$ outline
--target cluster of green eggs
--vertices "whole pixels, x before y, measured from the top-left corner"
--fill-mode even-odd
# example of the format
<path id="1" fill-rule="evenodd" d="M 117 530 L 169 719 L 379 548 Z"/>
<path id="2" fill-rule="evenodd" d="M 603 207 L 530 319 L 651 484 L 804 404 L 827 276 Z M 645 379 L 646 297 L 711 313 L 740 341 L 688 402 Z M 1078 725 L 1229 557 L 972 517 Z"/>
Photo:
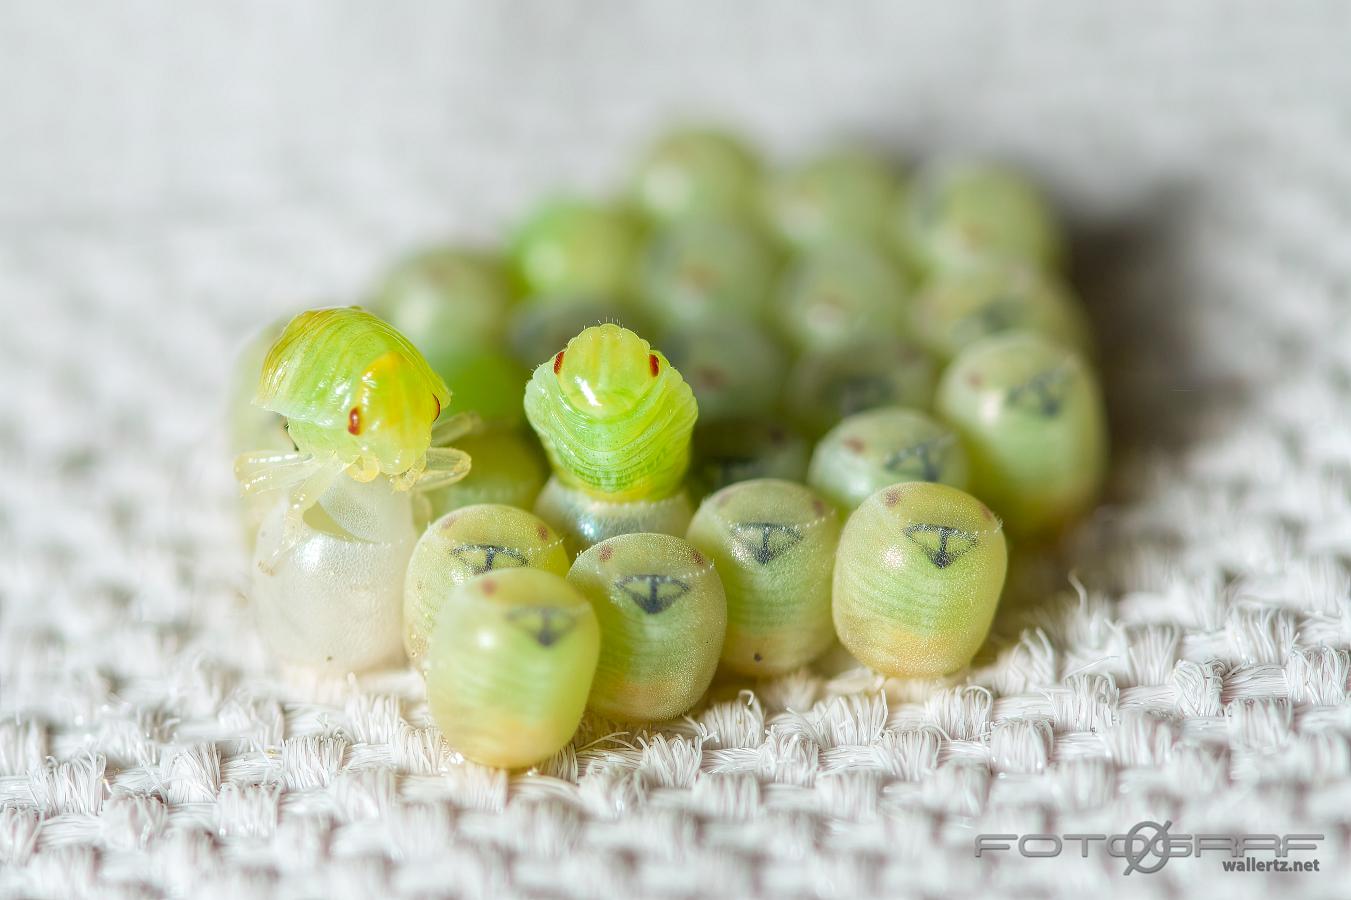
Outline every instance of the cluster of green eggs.
<path id="1" fill-rule="evenodd" d="M 984 163 L 943 163 L 904 177 L 875 155 L 852 149 L 772 171 L 735 135 L 683 129 L 654 142 L 619 200 L 552 199 L 531 213 L 500 255 L 463 248 L 434 248 L 399 264 L 364 304 L 411 342 L 450 389 L 454 411 L 476 412 L 482 424 L 455 444 L 473 460 L 467 477 L 429 491 L 426 530 L 381 529 L 384 500 L 320 499 L 309 525 L 332 518 L 406 566 L 397 611 L 351 627 L 368 637 L 396 622 L 404 650 L 426 676 L 431 710 L 450 744 L 469 758 L 506 767 L 537 763 L 569 741 L 585 709 L 622 721 L 662 721 L 695 706 L 720 668 L 750 678 L 785 673 L 810 662 L 838 640 L 860 661 L 890 676 L 936 676 L 966 666 L 987 635 L 1004 583 L 1009 539 L 1030 545 L 1050 540 L 1094 503 L 1106 468 L 1105 420 L 1084 313 L 1060 273 L 1062 238 L 1046 200 L 1019 174 Z M 294 449 L 275 419 L 239 416 L 238 444 Z M 328 599 L 341 590 L 328 557 L 313 549 L 301 571 Z M 278 327 L 242 361 L 247 383 L 289 339 Z M 381 563 L 344 562 L 340 573 L 384 571 Z M 382 574 L 363 588 L 374 599 L 393 580 Z M 283 530 L 279 519 L 264 525 L 260 548 Z M 293 578 L 283 589 L 313 599 L 315 593 Z M 338 484 L 339 499 L 363 490 Z M 296 606 L 288 593 L 269 608 Z"/>

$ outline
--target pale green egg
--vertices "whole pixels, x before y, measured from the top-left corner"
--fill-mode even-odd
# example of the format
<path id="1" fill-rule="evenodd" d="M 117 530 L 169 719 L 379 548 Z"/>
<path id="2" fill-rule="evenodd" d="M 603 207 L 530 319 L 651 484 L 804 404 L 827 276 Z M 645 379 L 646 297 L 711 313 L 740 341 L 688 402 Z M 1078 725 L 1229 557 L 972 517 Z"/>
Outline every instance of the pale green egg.
<path id="1" fill-rule="evenodd" d="M 499 259 L 484 250 L 458 247 L 441 247 L 425 250 L 398 263 L 385 277 L 371 298 L 370 309 L 405 335 L 423 354 L 433 369 L 446 378 L 445 366 L 471 349 L 502 340 L 513 300 L 508 278 Z M 456 384 L 455 392 L 458 396 L 462 388 Z"/>
<path id="2" fill-rule="evenodd" d="M 655 233 L 649 241 L 643 261 L 640 303 L 650 319 L 663 327 L 717 323 L 729 314 L 755 320 L 763 315 L 778 267 L 775 251 L 757 230 L 743 223 L 722 219 L 697 218 L 684 220 Z"/>
<path id="3" fill-rule="evenodd" d="M 697 400 L 700 424 L 758 415 L 772 409 L 781 390 L 788 366 L 787 356 L 781 345 L 764 330 L 740 318 L 730 316 L 703 324 L 677 328 L 663 335 L 660 344 L 673 366 L 681 373 Z"/>
<path id="4" fill-rule="evenodd" d="M 894 483 L 913 481 L 939 482 L 965 489 L 969 477 L 965 452 L 955 431 L 917 410 L 899 407 L 883 407 L 851 415 L 832 428 L 817 445 L 812 456 L 807 481 L 812 488 L 843 510 L 851 511 L 880 488 Z"/>
<path id="5" fill-rule="evenodd" d="M 632 191 L 636 205 L 653 220 L 671 221 L 697 215 L 711 214 L 740 217 L 754 215 L 762 166 L 752 148 L 736 135 L 712 128 L 685 128 L 662 135 L 647 149 L 634 174 Z"/>
<path id="6" fill-rule="evenodd" d="M 820 655 L 834 640 L 830 614 L 831 575 L 840 529 L 838 514 L 827 502 L 803 485 L 775 479 L 761 479 L 732 484 L 705 499 L 691 523 L 686 539 L 713 561 L 726 592 L 729 617 L 721 661 L 731 670 L 744 675 L 769 676 L 792 671 Z"/>
<path id="7" fill-rule="evenodd" d="M 1049 268 L 1057 267 L 1063 255 L 1063 238 L 1048 203 L 1024 176 L 996 165 L 971 162 L 944 162 L 927 167 L 917 176 L 900 210 L 898 235 L 904 250 L 917 266 L 927 271 L 941 271 L 997 261 L 1013 261 Z"/>
<path id="8" fill-rule="evenodd" d="M 475 412 L 489 427 L 501 429 L 515 428 L 523 423 L 523 413 L 519 399 L 530 374 L 530 370 L 505 351 L 492 346 L 466 347 L 442 357 L 434 367 L 448 385 L 453 385 L 450 410 L 454 412 Z"/>
<path id="9" fill-rule="evenodd" d="M 713 422 L 696 427 L 693 440 L 693 460 L 687 480 L 696 500 L 736 482 L 762 478 L 773 478 L 801 482 L 806 476 L 810 448 L 806 440 L 792 428 L 777 421 L 758 417 Z"/>
<path id="10" fill-rule="evenodd" d="M 1104 406 L 1096 377 L 1080 355 L 1069 349 L 1032 333 L 1022 332 L 985 338 L 964 349 L 946 370 L 938 391 L 936 408 L 940 416 L 960 432 L 969 455 L 972 489 L 1001 516 L 1010 535 L 1029 538 L 1051 535 L 1089 509 L 1096 502 L 1106 470 L 1107 440 Z"/>
<path id="11" fill-rule="evenodd" d="M 961 490 L 939 483 L 911 482 L 884 487 L 869 497 L 851 514 L 841 534 L 833 582 L 833 621 L 841 643 L 861 662 L 887 675 L 902 677 L 934 677 L 953 672 L 968 664 L 987 635 L 998 604 L 1007 569 L 1007 550 L 999 520 L 979 501 Z"/>
<path id="12" fill-rule="evenodd" d="M 630 295 L 635 285 L 637 260 L 642 243 L 641 226 L 626 210 L 583 199 L 566 198 L 547 201 L 537 207 L 512 238 L 510 250 L 517 276 L 526 293 L 552 295 L 593 294 L 622 300 Z"/>
<path id="13" fill-rule="evenodd" d="M 479 504 L 452 511 L 432 523 L 419 539 L 410 559 L 404 586 L 404 645 L 409 657 L 415 661 L 423 655 L 428 637 L 445 603 L 459 584 L 486 572 L 518 567 L 531 567 L 565 576 L 570 562 L 560 535 L 539 518 L 523 509 L 497 504 Z"/>
<path id="14" fill-rule="evenodd" d="M 600 625 L 601 651 L 588 705 L 600 715 L 622 721 L 660 721 L 674 718 L 694 706 L 708 687 L 716 670 L 725 637 L 727 606 L 723 586 L 711 561 L 685 540 L 670 535 L 641 533 L 616 536 L 593 546 L 578 557 L 566 579 L 590 600 Z"/>
<path id="15" fill-rule="evenodd" d="M 924 410 L 931 408 L 938 377 L 938 365 L 929 353 L 910 340 L 893 337 L 877 337 L 857 340 L 841 346 L 803 354 L 790 370 L 780 404 L 789 421 L 809 436 L 820 436 L 848 415 L 883 406 L 902 406 Z"/>
<path id="16" fill-rule="evenodd" d="M 430 712 L 450 747 L 476 763 L 507 768 L 519 768 L 542 762 L 568 744 L 582 719 L 597 663 L 601 632 L 588 599 L 558 575 L 534 568 L 516 568 L 485 573 L 456 586 L 447 598 L 427 645 L 425 671 Z"/>
<path id="17" fill-rule="evenodd" d="M 916 297 L 914 319 L 916 335 L 939 358 L 948 360 L 974 341 L 995 334 L 1018 330 L 1033 331 L 1087 354 L 1092 352 L 1091 330 L 1079 301 L 1070 288 L 1057 276 L 1021 265 L 996 264 L 937 272 L 929 279 Z"/>
<path id="18" fill-rule="evenodd" d="M 483 503 L 502 504 L 528 510 L 532 507 L 548 476 L 548 470 L 542 452 L 534 440 L 515 430 L 495 429 L 459 439 L 456 445 L 470 455 L 473 463 L 469 473 L 459 482 L 426 493 L 434 518 L 460 508 Z"/>
<path id="19" fill-rule="evenodd" d="M 770 221 L 785 242 L 802 248 L 842 237 L 881 240 L 885 236 L 893 210 L 903 193 L 900 180 L 885 161 L 859 149 L 845 149 L 826 154 L 776 176 L 767 187 L 766 206 Z"/>
<path id="20" fill-rule="evenodd" d="M 568 551 L 575 555 L 601 541 L 622 534 L 639 533 L 684 534 L 694 510 L 688 494 L 683 488 L 658 500 L 612 501 L 599 498 L 584 490 L 567 486 L 555 476 L 550 478 L 536 500 L 534 512 L 561 533 Z"/>
<path id="21" fill-rule="evenodd" d="M 796 347 L 808 350 L 831 349 L 862 339 L 907 335 L 911 329 L 912 302 L 908 280 L 886 254 L 876 246 L 858 241 L 836 240 L 812 249 L 796 259 L 784 275 L 775 310 L 775 321 L 788 340 Z"/>

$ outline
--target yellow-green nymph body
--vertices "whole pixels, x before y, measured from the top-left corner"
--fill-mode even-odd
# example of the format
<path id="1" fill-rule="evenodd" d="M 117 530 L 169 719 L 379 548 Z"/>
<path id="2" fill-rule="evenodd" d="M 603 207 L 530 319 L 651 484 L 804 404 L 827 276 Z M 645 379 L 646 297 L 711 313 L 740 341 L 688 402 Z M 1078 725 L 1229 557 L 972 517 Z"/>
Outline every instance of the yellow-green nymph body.
<path id="1" fill-rule="evenodd" d="M 530 567 L 484 573 L 456 587 L 446 602 L 428 643 L 425 667 L 430 711 L 449 745 L 470 760 L 493 766 L 519 768 L 540 762 L 564 747 L 574 734 L 584 712 L 598 658 L 600 635 L 596 617 L 587 599 L 558 575 Z"/>
<path id="2" fill-rule="evenodd" d="M 1106 471 L 1107 437 L 1103 403 L 1096 377 L 1078 353 L 1034 334 L 1025 332 L 985 338 L 962 351 L 945 372 L 937 394 L 936 411 L 961 434 L 970 460 L 972 489 L 1002 517 L 1010 536 L 1031 538 L 1051 536 L 1095 503 Z"/>
<path id="3" fill-rule="evenodd" d="M 967 665 L 988 633 L 1000 596 L 1007 568 L 1007 550 L 999 519 L 970 494 L 943 484 L 911 482 L 884 487 L 864 501 L 846 522 L 840 541 L 833 582 L 833 619 L 840 641 L 859 661 L 889 676 L 939 676 Z"/>
<path id="4" fill-rule="evenodd" d="M 611 502 L 663 499 L 678 490 L 688 465 L 691 435 L 698 411 L 691 389 L 666 358 L 635 333 L 614 324 L 604 324 L 585 329 L 551 360 L 539 365 L 525 391 L 525 409 L 528 420 L 540 438 L 559 482 Z"/>
<path id="5" fill-rule="evenodd" d="M 826 649 L 833 640 L 830 613 L 831 572 L 841 525 L 836 510 L 806 486 L 776 479 L 759 479 L 736 483 L 705 498 L 690 525 L 687 539 L 715 564 L 727 595 L 728 623 L 722 659 L 728 669 L 744 675 L 767 676 L 785 673 L 808 663 Z"/>
<path id="6" fill-rule="evenodd" d="M 349 474 L 366 482 L 381 474 L 394 477 L 396 486 L 409 486 L 425 466 L 433 423 L 450 401 L 450 390 L 411 343 L 387 323 L 357 307 L 309 310 L 293 318 L 266 355 L 255 403 L 287 418 L 289 433 L 299 451 L 318 458 L 333 457 L 348 465 Z"/>
<path id="7" fill-rule="evenodd" d="M 601 651 L 588 705 L 600 715 L 622 721 L 661 721 L 681 715 L 698 701 L 713 678 L 723 646 L 727 614 L 724 589 L 711 561 L 684 539 L 668 535 L 640 533 L 617 536 L 593 546 L 578 557 L 566 579 L 591 601 L 601 628 Z"/>
<path id="8" fill-rule="evenodd" d="M 458 585 L 487 572 L 519 567 L 531 567 L 565 576 L 570 562 L 561 537 L 538 517 L 522 509 L 498 504 L 479 504 L 452 511 L 433 522 L 422 535 L 413 550 L 404 584 L 404 640 L 406 652 L 411 659 L 418 660 L 425 651 L 427 640 L 445 603 Z"/>

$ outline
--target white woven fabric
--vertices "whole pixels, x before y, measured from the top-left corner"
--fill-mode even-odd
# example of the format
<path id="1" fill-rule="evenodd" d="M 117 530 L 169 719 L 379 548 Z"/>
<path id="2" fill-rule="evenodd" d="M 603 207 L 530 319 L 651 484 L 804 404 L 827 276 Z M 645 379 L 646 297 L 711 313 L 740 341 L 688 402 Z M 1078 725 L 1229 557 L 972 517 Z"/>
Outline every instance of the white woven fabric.
<path id="1" fill-rule="evenodd" d="M 0 8 L 0 743 L 0 896 L 436 896 L 1032 896 L 1345 894 L 1351 805 L 1351 122 L 1350 7 L 1336 3 L 1250 4 L 625 4 L 240 3 L 171 15 L 168 4 L 7 4 Z M 411 672 L 322 685 L 272 672 L 251 629 L 220 422 L 229 354 L 250 328 L 300 301 L 357 297 L 392 254 L 439 235 L 490 239 L 544 189 L 609 184 L 646 131 L 686 110 L 727 117 L 787 158 L 844 134 L 914 158 L 945 150 L 1000 154 L 1030 168 L 1051 186 L 1075 234 L 1076 278 L 1099 323 L 1118 448 L 1111 502 L 1081 530 L 1036 602 L 1002 611 L 988 656 L 949 683 L 887 683 L 824 665 L 697 711 L 689 721 L 607 742 L 598 722 L 540 772 L 512 776 L 457 762 L 441 745 Z M 1144 818 L 1187 832 L 1323 832 L 1319 873 L 1226 874 L 1213 854 L 1144 874 L 1099 851 L 1047 860 L 972 853 L 977 832 L 1123 832 Z"/>

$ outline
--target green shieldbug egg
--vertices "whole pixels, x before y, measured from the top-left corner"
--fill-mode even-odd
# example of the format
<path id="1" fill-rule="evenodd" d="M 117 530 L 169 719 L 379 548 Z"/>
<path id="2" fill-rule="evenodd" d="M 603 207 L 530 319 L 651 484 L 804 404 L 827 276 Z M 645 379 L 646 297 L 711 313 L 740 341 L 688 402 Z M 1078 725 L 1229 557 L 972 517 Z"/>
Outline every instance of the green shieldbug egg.
<path id="1" fill-rule="evenodd" d="M 805 439 L 788 426 L 762 418 L 746 418 L 701 424 L 696 428 L 693 441 L 693 458 L 688 481 L 697 499 L 731 484 L 759 478 L 774 478 L 800 482 L 806 478 L 809 448 Z"/>
<path id="2" fill-rule="evenodd" d="M 831 574 L 841 526 L 836 511 L 806 486 L 776 479 L 762 479 L 736 483 L 706 498 L 693 519 L 686 539 L 713 561 L 726 591 L 729 621 L 721 660 L 731 670 L 744 675 L 768 676 L 786 673 L 811 661 L 829 647 L 833 639 L 830 610 Z"/>
<path id="3" fill-rule="evenodd" d="M 899 180 L 886 163 L 860 150 L 840 150 L 817 158 L 800 167 L 783 173 L 773 180 L 767 191 L 767 206 L 770 220 L 782 238 L 789 244 L 803 247 L 842 237 L 874 240 L 884 237 L 893 210 L 902 192 Z"/>
<path id="4" fill-rule="evenodd" d="M 919 411 L 897 407 L 883 407 L 849 416 L 827 433 L 814 450 L 807 479 L 810 486 L 844 511 L 852 510 L 881 487 L 900 482 L 917 481 L 940 482 L 964 489 L 967 482 L 967 458 L 956 432 Z"/>
<path id="5" fill-rule="evenodd" d="M 684 539 L 662 534 L 627 534 L 602 541 L 579 556 L 566 579 L 590 600 L 601 627 L 601 651 L 588 706 L 600 715 L 622 721 L 662 721 L 682 714 L 697 702 L 713 679 L 723 645 L 727 615 L 725 592 L 712 563 Z"/>
<path id="6" fill-rule="evenodd" d="M 949 673 L 967 665 L 986 637 L 998 603 L 1007 568 L 1006 544 L 998 519 L 975 498 L 956 488 L 935 483 L 913 482 L 885 487 L 865 500 L 849 518 L 840 539 L 833 586 L 833 619 L 840 641 L 859 661 L 889 676 L 931 677 Z"/>
<path id="7" fill-rule="evenodd" d="M 834 348 L 854 340 L 879 336 L 907 334 L 911 327 L 911 300 L 906 279 L 884 253 L 872 245 L 855 241 L 833 241 L 812 250 L 797 259 L 785 275 L 775 314 L 785 335 L 796 347 L 807 349 Z"/>
<path id="8" fill-rule="evenodd" d="M 511 253 L 520 282 L 529 293 L 550 294 L 591 294 L 621 299 L 629 295 L 633 287 L 637 257 L 641 243 L 640 227 L 626 211 L 581 199 L 560 199 L 547 202 L 538 207 L 512 240 Z"/>
<path id="9" fill-rule="evenodd" d="M 794 365 L 787 379 L 781 405 L 789 420 L 810 437 L 820 436 L 847 416 L 881 406 L 901 406 L 925 410 L 931 408 L 939 369 L 933 358 L 916 344 L 901 338 L 874 338 L 854 341 L 836 348 L 805 353 Z"/>
<path id="10" fill-rule="evenodd" d="M 663 499 L 678 490 L 688 465 L 690 438 L 698 410 L 690 388 L 669 361 L 634 332 L 609 323 L 584 329 L 550 360 L 539 365 L 527 387 L 524 402 L 526 416 L 542 442 L 558 481 L 612 503 Z"/>
<path id="11" fill-rule="evenodd" d="M 755 415 L 772 409 L 780 391 L 787 368 L 787 358 L 782 348 L 767 332 L 747 321 L 732 316 L 713 322 L 676 329 L 664 335 L 661 343 L 670 360 L 691 387 L 698 405 L 700 424 Z"/>
<path id="12" fill-rule="evenodd" d="M 761 164 L 748 145 L 736 136 L 710 128 L 689 128 L 671 132 L 659 138 L 648 150 L 640 162 L 634 177 L 633 194 L 637 205 L 653 220 L 670 221 L 690 216 L 711 214 L 740 216 L 752 214 L 757 198 Z"/>
<path id="13" fill-rule="evenodd" d="M 457 441 L 461 449 L 470 454 L 474 462 L 469 474 L 460 482 L 425 493 L 435 518 L 456 509 L 489 502 L 530 510 L 548 478 L 547 466 L 536 443 L 517 431 L 498 429 L 475 434 Z"/>
<path id="14" fill-rule="evenodd" d="M 531 370 L 505 351 L 489 346 L 479 346 L 443 356 L 436 370 L 448 384 L 454 384 L 455 409 L 475 413 L 489 426 L 499 428 L 513 428 L 522 424 L 522 411 L 519 399 Z"/>
<path id="15" fill-rule="evenodd" d="M 688 219 L 658 232 L 649 242 L 642 271 L 641 305 L 651 319 L 664 327 L 715 322 L 730 314 L 752 319 L 762 316 L 775 275 L 776 261 L 774 251 L 758 232 L 745 224 L 719 219 Z"/>
<path id="16" fill-rule="evenodd" d="M 428 643 L 425 670 L 430 711 L 449 745 L 465 757 L 482 764 L 507 768 L 525 767 L 546 759 L 568 743 L 580 723 L 596 668 L 600 639 L 596 617 L 587 599 L 558 575 L 532 568 L 518 568 L 486 573 L 458 585 L 447 598 Z"/>
<path id="17" fill-rule="evenodd" d="M 942 163 L 926 169 L 916 179 L 902 207 L 900 222 L 900 242 L 917 265 L 928 271 L 937 271 L 1002 260 L 1027 263 L 1047 268 L 1056 267 L 1062 255 L 1062 241 L 1056 221 L 1046 201 L 1024 177 L 998 166 L 975 163 Z"/>
<path id="18" fill-rule="evenodd" d="M 688 493 L 682 489 L 661 499 L 614 502 L 598 498 L 586 491 L 566 486 L 556 477 L 551 477 L 537 499 L 534 508 L 536 514 L 562 534 L 567 548 L 574 555 L 603 540 L 622 534 L 641 533 L 684 534 L 693 513 Z"/>
<path id="19" fill-rule="evenodd" d="M 1088 509 L 1096 500 L 1105 473 L 1107 439 L 1103 403 L 1096 379 L 1079 354 L 1036 335 L 1024 332 L 986 338 L 964 349 L 945 372 L 937 396 L 937 412 L 961 434 L 970 459 L 972 489 L 1002 516 L 1009 534 L 1021 537 L 1049 535 Z"/>
<path id="20" fill-rule="evenodd" d="M 421 351 L 433 369 L 447 379 L 446 364 L 470 348 L 495 343 L 504 335 L 512 299 L 507 277 L 499 261 L 485 251 L 451 247 L 426 250 L 398 263 L 377 289 L 371 303 L 371 310 L 395 327 Z M 464 403 L 463 386 L 455 382 L 457 405 Z"/>
<path id="21" fill-rule="evenodd" d="M 531 567 L 565 576 L 570 562 L 561 537 L 542 520 L 525 510 L 497 504 L 479 504 L 450 512 L 431 524 L 418 541 L 412 553 L 404 586 L 404 644 L 409 657 L 415 661 L 424 653 L 427 639 L 443 606 L 457 585 L 486 572 L 518 567 Z"/>
<path id="22" fill-rule="evenodd" d="M 1017 330 L 1033 331 L 1085 353 L 1091 352 L 1092 342 L 1090 329 L 1078 300 L 1058 277 L 1024 266 L 990 265 L 935 273 L 917 297 L 914 316 L 917 336 L 938 358 L 948 360 L 970 343 L 990 335 Z"/>

